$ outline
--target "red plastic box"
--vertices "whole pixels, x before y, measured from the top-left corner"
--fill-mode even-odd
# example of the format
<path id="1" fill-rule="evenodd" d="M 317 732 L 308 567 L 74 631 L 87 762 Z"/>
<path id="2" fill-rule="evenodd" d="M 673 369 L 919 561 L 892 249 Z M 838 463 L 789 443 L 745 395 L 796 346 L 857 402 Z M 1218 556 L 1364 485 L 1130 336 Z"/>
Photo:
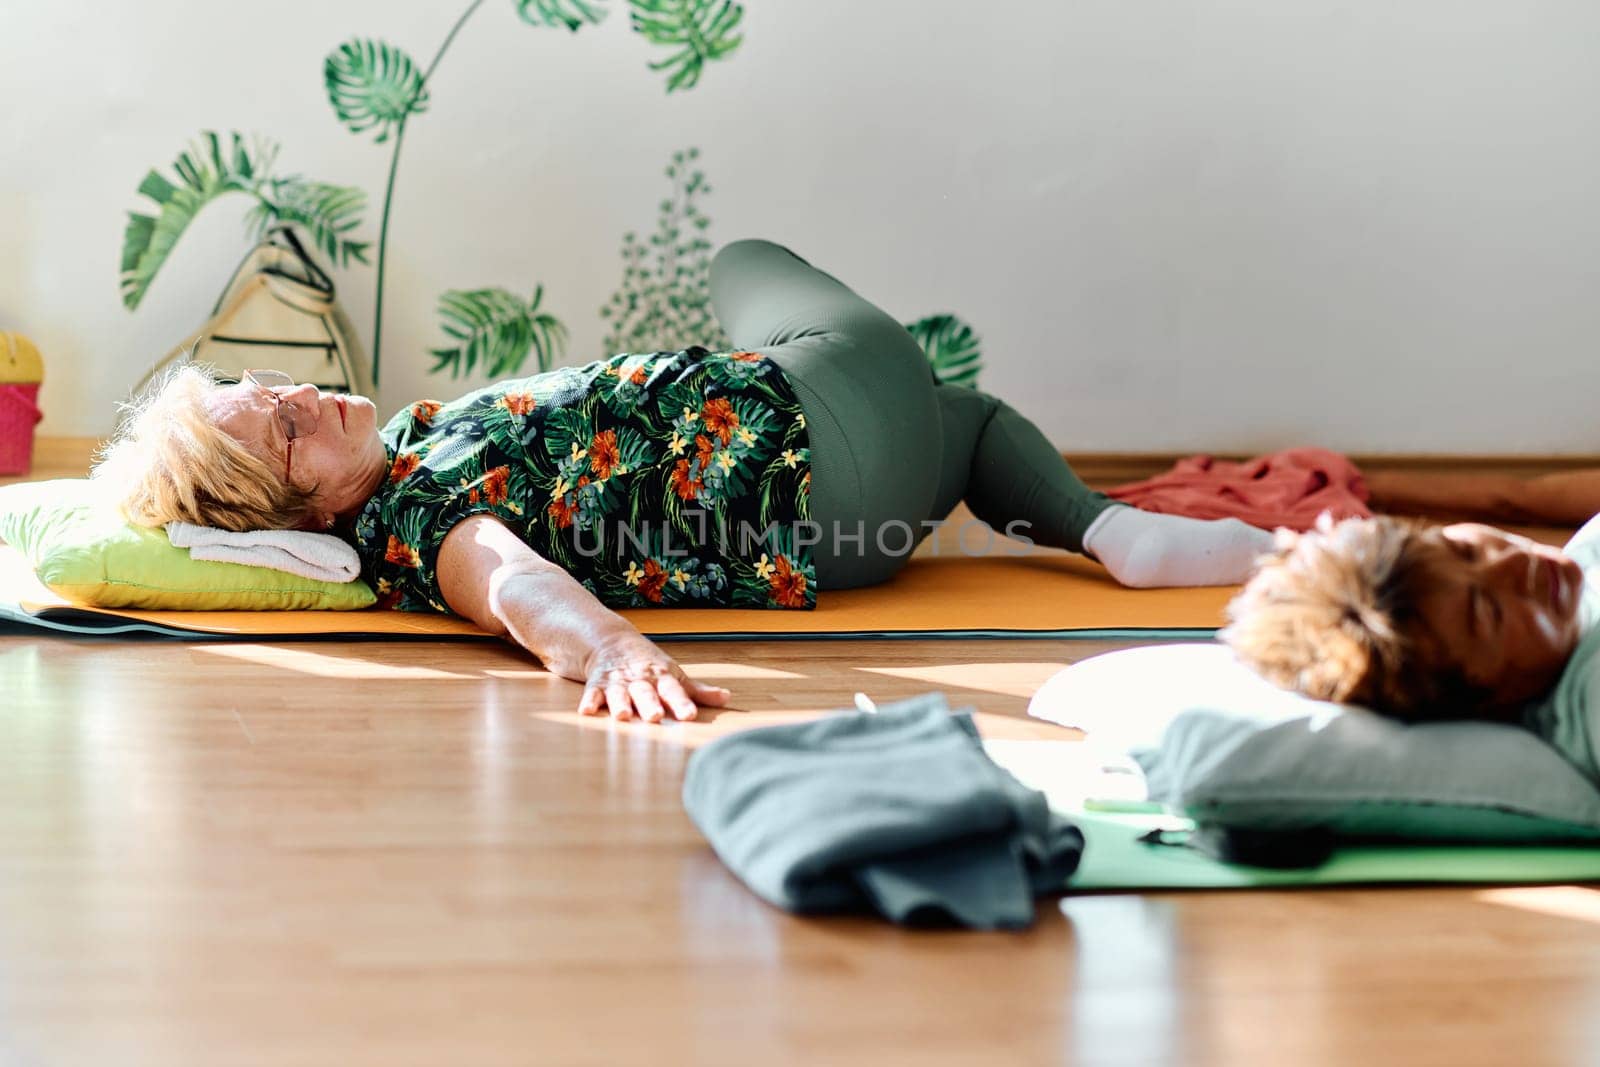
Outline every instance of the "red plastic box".
<path id="1" fill-rule="evenodd" d="M 14 475 L 27 474 L 31 468 L 35 426 L 43 416 L 37 404 L 38 384 L 2 384 L 0 388 L 0 475 Z"/>

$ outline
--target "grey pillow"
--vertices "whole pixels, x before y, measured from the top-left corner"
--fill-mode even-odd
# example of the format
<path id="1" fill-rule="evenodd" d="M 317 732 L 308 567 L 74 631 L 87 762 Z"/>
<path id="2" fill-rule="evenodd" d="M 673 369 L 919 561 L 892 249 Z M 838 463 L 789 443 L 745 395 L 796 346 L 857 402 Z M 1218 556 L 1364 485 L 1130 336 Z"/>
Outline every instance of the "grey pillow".
<path id="1" fill-rule="evenodd" d="M 1341 836 L 1458 842 L 1600 840 L 1600 792 L 1552 747 L 1524 728 L 1464 721 L 1410 726 L 1355 708 L 1314 701 L 1274 687 L 1243 666 L 1224 645 L 1190 645 L 1143 647 L 1094 657 L 1060 672 L 1035 695 L 1029 714 L 1086 730 L 1091 740 L 1132 752 L 1146 774 L 1150 797 L 1203 822 L 1258 829 L 1328 828 Z"/>

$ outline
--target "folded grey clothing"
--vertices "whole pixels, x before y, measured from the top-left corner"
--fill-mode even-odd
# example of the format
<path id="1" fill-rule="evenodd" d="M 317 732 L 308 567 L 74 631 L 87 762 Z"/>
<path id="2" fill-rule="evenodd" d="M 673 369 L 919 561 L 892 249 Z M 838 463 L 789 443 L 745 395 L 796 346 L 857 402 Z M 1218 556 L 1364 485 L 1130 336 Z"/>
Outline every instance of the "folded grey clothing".
<path id="1" fill-rule="evenodd" d="M 952 922 L 983 929 L 1027 927 L 1034 918 L 1033 896 L 1063 889 L 1082 856 L 1083 836 L 1075 826 L 1051 811 L 1043 794 L 1027 788 L 991 760 L 983 749 L 969 709 L 951 713 L 942 693 L 929 693 L 866 713 L 848 712 L 801 724 L 752 730 L 717 740 L 696 752 L 689 762 L 683 794 L 687 811 L 722 860 L 759 896 L 788 911 L 813 913 L 874 910 L 897 923 Z"/>

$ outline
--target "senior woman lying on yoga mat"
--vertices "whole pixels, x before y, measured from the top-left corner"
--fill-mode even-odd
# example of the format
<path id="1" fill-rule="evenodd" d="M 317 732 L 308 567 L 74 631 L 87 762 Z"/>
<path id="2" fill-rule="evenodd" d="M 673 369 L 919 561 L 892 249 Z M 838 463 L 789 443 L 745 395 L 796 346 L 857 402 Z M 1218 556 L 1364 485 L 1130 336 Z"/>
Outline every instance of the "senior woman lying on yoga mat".
<path id="1" fill-rule="evenodd" d="M 938 384 L 923 352 L 897 321 L 777 244 L 743 240 L 720 251 L 711 268 L 712 299 L 721 323 L 742 352 L 627 355 L 489 386 L 448 404 L 421 400 L 379 428 L 370 400 L 322 393 L 265 371 L 224 387 L 189 367 L 144 401 L 109 448 L 96 474 L 124 487 L 124 508 L 133 520 L 153 525 L 175 520 L 229 529 L 330 529 L 352 540 L 378 596 L 403 609 L 450 611 L 520 643 L 559 675 L 586 682 L 580 712 L 692 719 L 696 703 L 722 704 L 728 691 L 697 683 L 612 609 L 631 605 L 811 608 L 818 593 L 882 582 L 899 570 L 915 543 L 962 499 L 988 524 L 1045 545 L 1091 553 L 1120 581 L 1135 586 L 1225 584 L 1241 581 L 1271 536 L 1233 520 L 1209 522 L 1137 512 L 1085 487 L 1036 427 L 1002 402 L 975 389 Z"/>
<path id="2" fill-rule="evenodd" d="M 1482 524 L 1427 526 L 1393 517 L 1326 522 L 1304 535 L 1280 531 L 1280 551 L 1267 560 L 1229 607 L 1230 625 L 1220 634 L 1242 660 L 1270 680 L 1314 698 L 1357 704 L 1402 720 L 1481 719 L 1526 725 L 1545 737 L 1590 776 L 1600 780 L 1600 758 L 1593 749 L 1600 730 L 1589 722 L 1600 710 L 1600 518 L 1596 515 L 1561 550 Z"/>

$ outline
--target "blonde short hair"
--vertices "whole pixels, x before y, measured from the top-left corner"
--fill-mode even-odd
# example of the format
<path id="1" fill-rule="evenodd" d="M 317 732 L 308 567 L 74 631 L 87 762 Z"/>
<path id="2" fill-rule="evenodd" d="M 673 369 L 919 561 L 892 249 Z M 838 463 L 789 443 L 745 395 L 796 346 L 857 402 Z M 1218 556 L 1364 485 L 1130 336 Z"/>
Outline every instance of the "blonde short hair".
<path id="1" fill-rule="evenodd" d="M 1335 522 L 1326 514 L 1304 535 L 1280 530 L 1277 555 L 1267 558 L 1240 594 L 1227 607 L 1228 626 L 1218 635 L 1242 660 L 1270 681 L 1317 699 L 1361 705 L 1395 717 L 1414 720 L 1471 717 L 1490 704 L 1489 690 L 1472 683 L 1429 628 L 1418 606 L 1433 582 L 1430 563 L 1440 557 L 1439 539 L 1420 523 L 1386 517 Z"/>
<path id="2" fill-rule="evenodd" d="M 309 516 L 311 493 L 286 483 L 282 472 L 258 457 L 211 421 L 205 400 L 220 387 L 210 370 L 187 363 L 162 375 L 142 395 L 123 407 L 124 417 L 113 437 L 102 449 L 91 477 L 113 486 L 122 509 L 131 521 L 152 527 L 176 520 L 234 531 L 299 528 Z"/>

